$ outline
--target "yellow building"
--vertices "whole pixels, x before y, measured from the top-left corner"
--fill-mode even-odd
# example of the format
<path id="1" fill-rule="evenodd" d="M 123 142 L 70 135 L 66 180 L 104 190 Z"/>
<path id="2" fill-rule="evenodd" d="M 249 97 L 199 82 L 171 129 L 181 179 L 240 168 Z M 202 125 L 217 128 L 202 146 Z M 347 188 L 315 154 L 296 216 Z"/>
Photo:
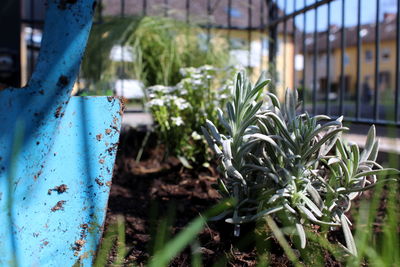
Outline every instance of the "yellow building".
<path id="1" fill-rule="evenodd" d="M 225 47 L 229 47 L 232 60 L 234 63 L 250 70 L 253 82 L 257 80 L 262 71 L 268 71 L 271 67 L 269 64 L 269 41 L 266 31 L 254 30 L 249 33 L 247 30 L 237 30 L 215 29 L 211 31 L 212 37 L 211 41 L 218 42 Z M 288 30 L 288 35 L 284 38 L 282 33 L 278 33 L 278 43 L 276 59 L 276 67 L 275 65 L 277 80 L 275 83 L 275 90 L 282 99 L 285 88 L 294 88 L 294 80 L 293 82 L 294 72 L 293 60 L 294 54 L 294 47 L 292 35 Z M 230 40 L 230 45 L 227 44 L 228 40 Z"/>
<path id="2" fill-rule="evenodd" d="M 393 90 L 395 86 L 396 68 L 396 14 L 385 14 L 383 21 L 379 25 L 379 31 L 380 35 L 379 44 L 379 54 L 378 90 Z M 361 39 L 360 54 L 360 86 L 362 95 L 366 87 L 370 89 L 372 95 L 375 88 L 375 71 L 376 53 L 375 36 L 376 26 L 374 22 L 373 24 L 360 25 L 359 35 Z M 345 92 L 347 96 L 355 96 L 357 88 L 357 67 L 358 63 L 357 34 L 357 26 L 345 28 L 345 43 L 343 73 L 345 80 Z M 338 93 L 340 85 L 342 69 L 341 60 L 342 56 L 341 43 L 341 29 L 336 26 L 331 26 L 329 39 L 331 48 L 330 53 L 330 69 L 331 91 L 334 95 Z M 317 90 L 320 94 L 324 94 L 327 83 L 327 32 L 319 32 L 317 37 L 316 82 Z M 305 88 L 312 91 L 314 80 L 314 37 L 312 33 L 306 35 L 305 44 L 306 51 L 303 68 L 297 71 L 297 79 L 296 83 L 301 85 L 305 78 Z M 297 42 L 303 42 L 298 39 Z"/>

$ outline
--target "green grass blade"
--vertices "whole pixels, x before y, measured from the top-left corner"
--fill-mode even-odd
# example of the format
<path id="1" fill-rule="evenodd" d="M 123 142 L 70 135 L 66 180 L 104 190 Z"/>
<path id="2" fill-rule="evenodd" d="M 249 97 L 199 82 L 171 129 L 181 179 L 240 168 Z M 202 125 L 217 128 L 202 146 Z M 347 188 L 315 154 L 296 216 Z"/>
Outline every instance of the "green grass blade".
<path id="1" fill-rule="evenodd" d="M 148 266 L 151 267 L 160 267 L 167 266 L 169 262 L 189 244 L 193 241 L 200 231 L 203 229 L 208 218 L 212 217 L 221 213 L 227 208 L 231 207 L 233 204 L 233 200 L 225 200 L 204 213 L 203 216 L 200 216 L 190 223 L 187 227 L 177 234 L 177 236 L 163 246 L 151 259 Z"/>

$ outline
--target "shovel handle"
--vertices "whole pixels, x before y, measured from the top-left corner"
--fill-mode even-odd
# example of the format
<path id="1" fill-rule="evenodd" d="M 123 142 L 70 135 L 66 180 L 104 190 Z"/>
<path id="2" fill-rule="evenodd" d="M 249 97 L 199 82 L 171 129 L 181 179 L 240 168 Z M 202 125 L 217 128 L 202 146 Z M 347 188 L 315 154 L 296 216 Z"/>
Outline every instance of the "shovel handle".
<path id="1" fill-rule="evenodd" d="M 92 24 L 92 19 L 97 1 L 91 0 L 49 0 L 46 13 L 46 20 L 41 48 L 37 65 L 27 86 L 31 90 L 44 90 L 45 95 L 53 100 L 52 104 L 57 105 L 69 99 L 71 90 L 77 76 L 82 58 L 84 53 L 87 41 Z"/>

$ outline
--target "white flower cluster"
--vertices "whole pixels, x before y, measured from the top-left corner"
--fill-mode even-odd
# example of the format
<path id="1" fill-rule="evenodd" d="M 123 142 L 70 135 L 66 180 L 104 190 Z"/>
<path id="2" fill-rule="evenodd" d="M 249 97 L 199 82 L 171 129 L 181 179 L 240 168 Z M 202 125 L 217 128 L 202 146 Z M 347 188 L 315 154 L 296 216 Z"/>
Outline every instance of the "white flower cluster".
<path id="1" fill-rule="evenodd" d="M 176 89 L 175 87 L 160 85 L 155 85 L 147 88 L 148 95 L 150 99 L 167 94 L 174 92 Z"/>
<path id="2" fill-rule="evenodd" d="M 180 126 L 184 124 L 184 123 L 181 117 L 177 116 L 179 117 L 171 117 L 172 123 L 172 124 L 176 126 Z"/>
<path id="3" fill-rule="evenodd" d="M 185 77 L 176 87 L 184 89 L 184 92 L 187 92 L 185 88 L 189 86 L 193 89 L 198 89 L 202 87 L 204 85 L 209 86 L 206 84 L 214 78 L 214 74 L 216 70 L 215 68 L 209 65 L 204 65 L 204 66 L 197 68 L 189 67 L 191 68 L 184 68 L 180 69 L 180 72 L 183 77 Z"/>
<path id="4" fill-rule="evenodd" d="M 202 137 L 201 136 L 197 131 L 193 131 L 191 135 L 191 136 L 193 139 L 194 140 L 201 140 Z"/>
<path id="5" fill-rule="evenodd" d="M 150 108 L 156 106 L 163 106 L 164 104 L 164 100 L 159 98 L 155 98 L 157 99 L 153 99 L 148 102 L 147 105 Z"/>
<path id="6" fill-rule="evenodd" d="M 197 68 L 192 67 L 179 69 L 183 79 L 175 86 L 169 86 L 157 85 L 147 88 L 147 93 L 149 100 L 147 105 L 154 114 L 162 114 L 162 116 L 155 116 L 163 119 L 162 123 L 174 126 L 191 125 L 191 122 L 185 120 L 199 120 L 193 118 L 207 117 L 206 111 L 201 107 L 203 102 L 208 100 L 207 105 L 221 106 L 221 102 L 229 98 L 229 89 L 233 86 L 233 82 L 230 78 L 223 82 L 218 90 L 210 90 L 212 84 L 212 80 L 217 77 L 217 69 L 210 65 L 207 65 Z M 195 140 L 200 140 L 201 136 L 195 130 L 190 136 Z"/>
<path id="7" fill-rule="evenodd" d="M 178 89 L 174 87 L 163 86 L 161 85 L 157 85 L 148 88 L 149 95 L 150 101 L 146 104 L 149 108 L 165 106 L 169 108 L 175 107 L 179 110 L 189 109 L 190 105 L 184 98 L 174 95 L 170 95 L 173 93 Z"/>

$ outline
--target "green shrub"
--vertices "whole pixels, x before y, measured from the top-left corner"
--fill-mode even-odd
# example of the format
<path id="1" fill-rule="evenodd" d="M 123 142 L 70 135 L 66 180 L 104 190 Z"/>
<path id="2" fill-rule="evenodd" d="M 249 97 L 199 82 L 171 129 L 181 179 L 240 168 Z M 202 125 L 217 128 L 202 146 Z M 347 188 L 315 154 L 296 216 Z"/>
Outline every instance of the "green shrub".
<path id="1" fill-rule="evenodd" d="M 161 142 L 166 145 L 168 155 L 178 156 L 185 165 L 190 168 L 189 162 L 203 163 L 211 159 L 208 147 L 204 137 L 199 134 L 202 125 L 206 122 L 206 118 L 211 118 L 216 120 L 218 118 L 217 107 L 225 104 L 233 86 L 233 80 L 229 79 L 232 75 L 234 70 L 230 68 L 217 72 L 217 69 L 211 66 L 206 65 L 199 68 L 186 68 L 181 70 L 181 74 L 184 78 L 175 86 L 166 86 L 158 85 L 147 88 L 146 90 L 149 100 L 148 105 L 156 123 L 156 130 Z"/>
<path id="2" fill-rule="evenodd" d="M 227 103 L 227 116 L 220 116 L 220 124 L 223 125 L 225 134 L 220 133 L 211 121 L 206 122 L 207 128 L 202 129 L 209 144 L 219 159 L 221 169 L 223 176 L 219 181 L 219 191 L 222 196 L 235 198 L 238 204 L 231 211 L 220 214 L 219 219 L 232 215 L 224 221 L 235 225 L 235 236 L 240 234 L 240 224 L 265 218 L 271 223 L 271 219 L 279 226 L 293 229 L 293 234 L 299 237 L 302 249 L 306 246 L 306 230 L 312 225 L 320 225 L 322 230 L 332 228 L 341 227 L 346 241 L 346 249 L 353 254 L 357 253 L 350 227 L 351 223 L 345 214 L 350 209 L 352 200 L 377 183 L 377 175 L 397 175 L 400 171 L 381 167 L 376 161 L 379 144 L 375 137 L 375 128 L 371 126 L 364 150 L 360 153 L 358 146 L 354 144 L 348 144 L 342 140 L 341 133 L 348 129 L 342 126 L 342 117 L 332 121 L 328 116 L 321 115 L 315 116 L 295 113 L 299 105 L 296 91 L 287 90 L 284 103 L 282 106 L 275 95 L 267 93 L 268 101 L 264 102 L 262 92 L 269 81 L 261 77 L 254 87 L 250 83 L 245 73 L 241 72 L 237 74 L 233 100 Z M 391 179 L 387 178 L 378 182 Z M 267 224 L 271 227 L 272 223 Z"/>
<path id="3" fill-rule="evenodd" d="M 180 79 L 179 69 L 187 67 L 198 67 L 208 64 L 218 67 L 224 67 L 229 62 L 229 52 L 224 46 L 213 41 L 209 42 L 203 38 L 204 32 L 200 27 L 169 18 L 148 16 L 144 17 L 131 16 L 122 18 L 105 18 L 105 22 L 93 26 L 82 65 L 82 76 L 87 82 L 96 88 L 98 82 L 112 82 L 116 79 L 124 79 L 128 78 L 141 80 L 147 87 L 158 84 L 167 85 L 175 85 Z M 133 62 L 118 62 L 110 60 L 110 52 L 115 45 L 126 46 L 132 54 Z"/>

